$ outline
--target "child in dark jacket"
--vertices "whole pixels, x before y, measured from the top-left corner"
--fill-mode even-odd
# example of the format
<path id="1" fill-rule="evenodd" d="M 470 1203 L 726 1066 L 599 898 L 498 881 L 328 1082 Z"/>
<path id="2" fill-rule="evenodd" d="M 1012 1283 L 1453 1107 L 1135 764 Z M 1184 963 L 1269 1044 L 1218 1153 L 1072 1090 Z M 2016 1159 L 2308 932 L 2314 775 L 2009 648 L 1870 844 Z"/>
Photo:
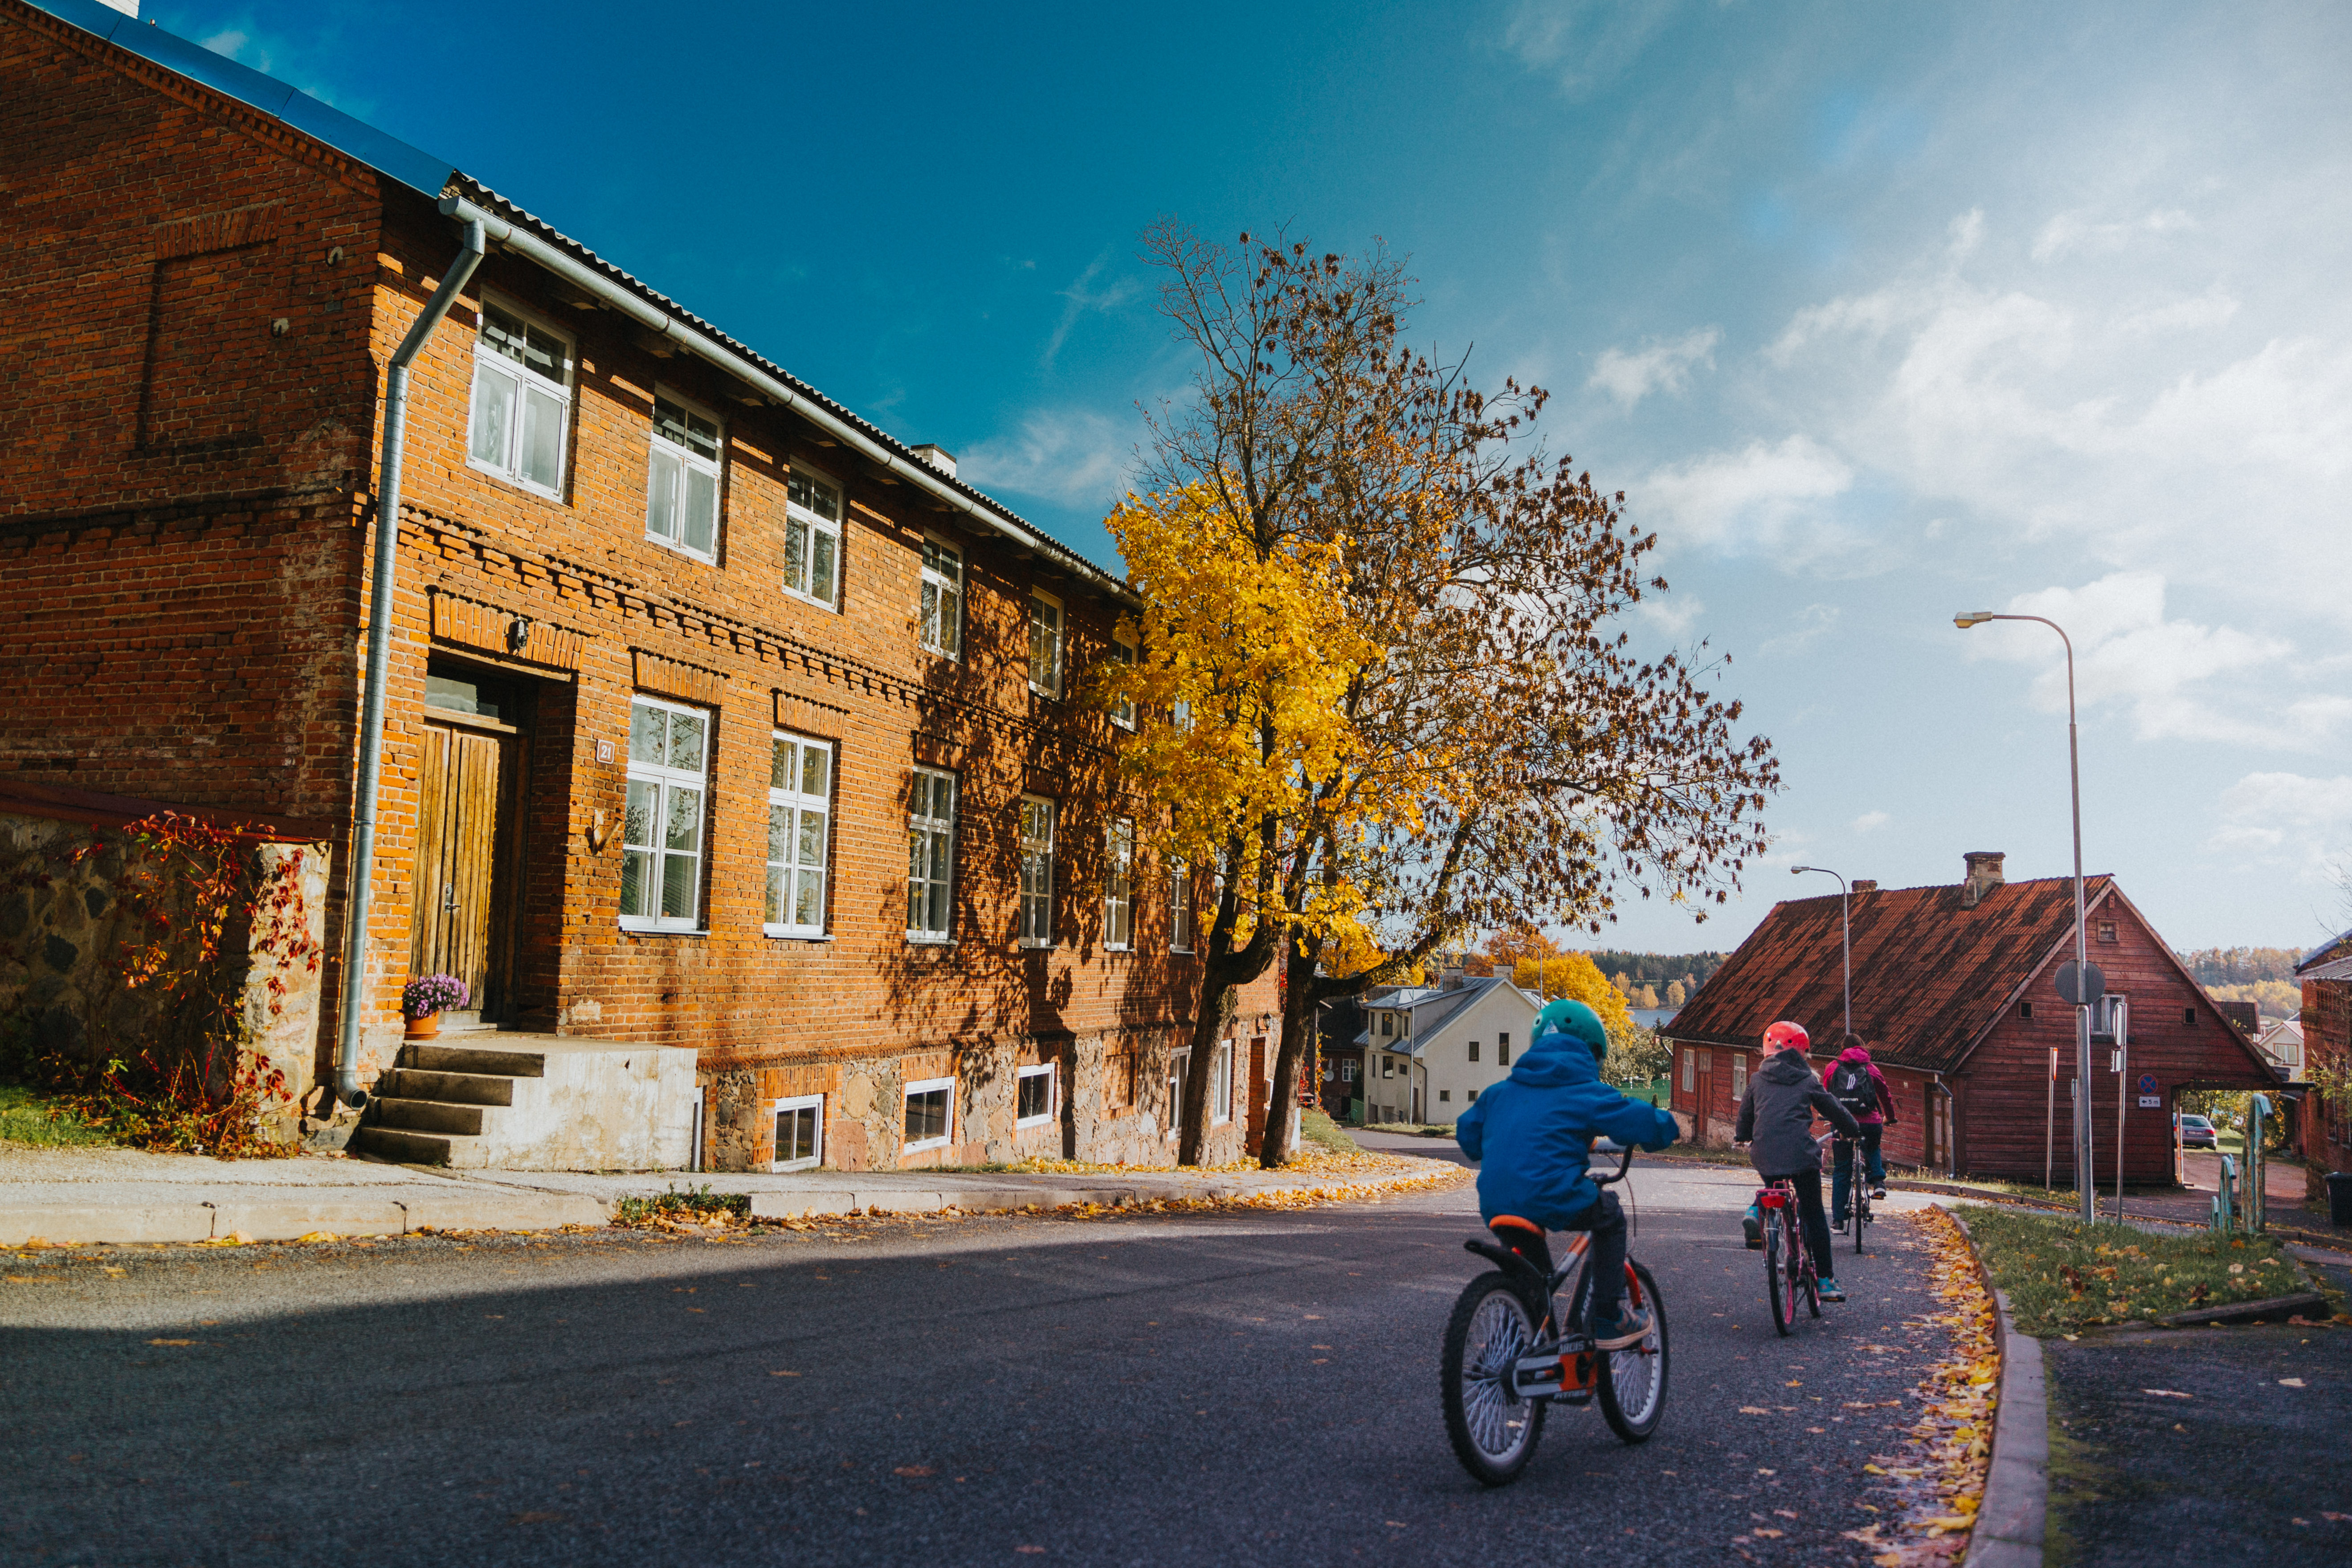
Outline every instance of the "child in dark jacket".
<path id="1" fill-rule="evenodd" d="M 1765 1030 L 1766 1062 L 1748 1080 L 1735 1122 L 1734 1142 L 1751 1143 L 1751 1163 L 1766 1184 L 1788 1179 L 1796 1192 L 1805 1244 L 1816 1268 L 1821 1300 L 1840 1302 L 1847 1299 L 1834 1278 L 1829 1230 L 1822 1202 L 1819 1151 L 1811 1128 L 1816 1112 L 1846 1139 L 1860 1137 L 1860 1124 L 1826 1089 L 1805 1058 L 1809 1037 L 1802 1026 L 1784 1019 Z M 1761 1214 L 1752 1203 L 1744 1220 L 1749 1247 L 1762 1247 Z"/>
<path id="2" fill-rule="evenodd" d="M 1538 1017 L 1534 1040 L 1504 1082 L 1484 1091 L 1456 1121 L 1456 1140 L 1470 1160 L 1483 1163 L 1478 1180 L 1482 1215 L 1490 1226 L 1506 1215 L 1550 1230 L 1590 1232 L 1592 1237 L 1586 1276 L 1591 1284 L 1586 1327 L 1598 1348 L 1612 1350 L 1636 1343 L 1649 1330 L 1647 1312 L 1622 1310 L 1627 1226 L 1618 1198 L 1596 1186 L 1586 1174 L 1591 1142 L 1601 1135 L 1624 1145 L 1660 1150 L 1675 1142 L 1679 1131 L 1673 1117 L 1602 1084 L 1598 1067 L 1607 1049 L 1606 1032 L 1596 1012 L 1582 1003 L 1564 1000 L 1549 1004 Z M 1553 1267 L 1545 1237 L 1506 1226 L 1497 1237 L 1549 1276 Z"/>
<path id="3" fill-rule="evenodd" d="M 1890 1089 L 1861 1037 L 1849 1032 L 1843 1038 L 1843 1048 L 1825 1079 L 1825 1087 L 1861 1123 L 1861 1143 L 1873 1199 L 1885 1199 L 1885 1169 L 1882 1141 L 1885 1129 L 1897 1121 Z M 1832 1224 L 1842 1232 L 1847 1224 L 1852 1205 L 1849 1188 L 1853 1152 L 1853 1142 L 1841 1138 L 1832 1149 Z"/>

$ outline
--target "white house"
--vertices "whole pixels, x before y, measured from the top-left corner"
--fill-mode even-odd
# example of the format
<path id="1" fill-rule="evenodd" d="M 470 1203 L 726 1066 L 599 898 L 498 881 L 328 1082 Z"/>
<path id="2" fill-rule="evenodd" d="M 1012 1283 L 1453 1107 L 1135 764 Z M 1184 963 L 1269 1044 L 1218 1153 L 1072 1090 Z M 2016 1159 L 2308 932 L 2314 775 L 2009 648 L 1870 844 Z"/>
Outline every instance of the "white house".
<path id="1" fill-rule="evenodd" d="M 2257 1047 L 2284 1071 L 2290 1081 L 2301 1078 L 2305 1060 L 2305 1044 L 2303 1028 L 2299 1018 L 2291 1020 L 2265 1019 L 2261 1032 L 2254 1040 Z"/>
<path id="2" fill-rule="evenodd" d="M 1525 1049 L 1539 1009 L 1539 999 L 1505 978 L 1471 978 L 1450 973 L 1438 986 L 1403 987 L 1363 998 L 1365 1027 L 1355 1042 L 1363 1047 L 1365 1116 L 1370 1122 L 1451 1123 L 1479 1093 L 1507 1077 L 1516 1051 Z"/>

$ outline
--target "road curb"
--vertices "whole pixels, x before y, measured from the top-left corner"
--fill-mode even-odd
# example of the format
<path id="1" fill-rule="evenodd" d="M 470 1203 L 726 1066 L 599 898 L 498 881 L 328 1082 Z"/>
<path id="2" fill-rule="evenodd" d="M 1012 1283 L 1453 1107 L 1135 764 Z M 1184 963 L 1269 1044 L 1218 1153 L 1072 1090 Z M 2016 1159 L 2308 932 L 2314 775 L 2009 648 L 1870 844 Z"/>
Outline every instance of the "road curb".
<path id="1" fill-rule="evenodd" d="M 2041 1343 L 2015 1330 L 2006 1293 L 1994 1287 L 1965 1219 L 1951 1215 L 1969 1242 L 1981 1282 L 1995 1303 L 2001 1355 L 2000 1389 L 1986 1484 L 1963 1568 L 2042 1568 L 2047 1524 L 2049 1445 L 2046 1379 Z"/>

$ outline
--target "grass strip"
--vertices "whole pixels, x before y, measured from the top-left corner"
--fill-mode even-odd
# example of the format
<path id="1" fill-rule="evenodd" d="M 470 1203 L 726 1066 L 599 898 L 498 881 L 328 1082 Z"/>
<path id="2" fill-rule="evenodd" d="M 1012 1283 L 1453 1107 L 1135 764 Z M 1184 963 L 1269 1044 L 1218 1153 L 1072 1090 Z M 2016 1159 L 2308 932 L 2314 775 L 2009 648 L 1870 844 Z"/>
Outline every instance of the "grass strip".
<path id="1" fill-rule="evenodd" d="M 2283 1297 L 2308 1288 L 2302 1272 L 2274 1239 L 2198 1233 L 2158 1234 L 2105 1222 L 2086 1225 L 2075 1218 L 1987 1205 L 1968 1205 L 1961 1210 L 1996 1286 L 2008 1293 L 2014 1322 L 2021 1331 L 2039 1337 L 2063 1335 L 2102 1325 L 2157 1320 L 2176 1311 Z"/>
<path id="2" fill-rule="evenodd" d="M 73 1147 L 109 1144 L 115 1141 L 104 1131 L 91 1126 L 54 1098 L 22 1085 L 0 1083 L 0 1142 L 46 1147 Z"/>

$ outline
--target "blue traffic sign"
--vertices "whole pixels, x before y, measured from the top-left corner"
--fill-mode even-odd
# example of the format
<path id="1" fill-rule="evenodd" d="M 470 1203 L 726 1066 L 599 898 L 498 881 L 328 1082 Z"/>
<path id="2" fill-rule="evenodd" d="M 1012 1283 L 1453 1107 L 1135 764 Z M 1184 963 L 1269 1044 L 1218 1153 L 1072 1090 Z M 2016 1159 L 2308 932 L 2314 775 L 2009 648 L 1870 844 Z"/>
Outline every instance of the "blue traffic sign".
<path id="1" fill-rule="evenodd" d="M 2158 1085 L 2155 1075 L 2143 1073 L 2138 1079 L 2138 1091 L 2142 1096 L 2154 1095 L 2158 1092 Z"/>

